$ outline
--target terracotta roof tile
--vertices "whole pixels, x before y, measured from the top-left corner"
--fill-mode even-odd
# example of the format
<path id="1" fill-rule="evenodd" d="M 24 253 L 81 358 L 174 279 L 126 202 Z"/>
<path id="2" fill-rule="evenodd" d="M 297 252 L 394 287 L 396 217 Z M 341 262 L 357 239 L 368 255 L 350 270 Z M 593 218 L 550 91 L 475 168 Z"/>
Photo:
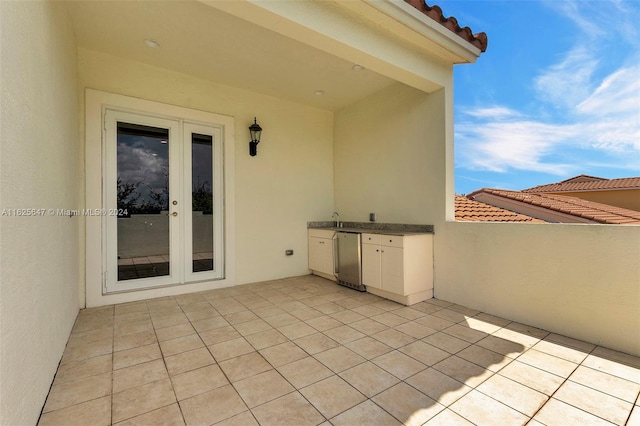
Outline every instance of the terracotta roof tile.
<path id="1" fill-rule="evenodd" d="M 556 183 L 541 185 L 523 190 L 524 193 L 544 193 L 567 192 L 587 191 L 610 190 L 635 189 L 640 189 L 640 177 L 634 177 L 614 179 L 608 179 L 585 175 L 581 175 Z"/>
<path id="2" fill-rule="evenodd" d="M 495 222 L 531 222 L 544 223 L 544 221 L 528 216 L 480 202 L 471 200 L 466 197 L 456 195 L 455 200 L 455 217 L 457 221 L 472 221 Z"/>
<path id="3" fill-rule="evenodd" d="M 584 200 L 579 198 L 560 195 L 514 191 L 485 188 L 467 195 L 472 199 L 481 192 L 524 203 L 537 206 L 558 212 L 588 219 L 599 223 L 608 224 L 640 224 L 640 212 L 600 203 Z"/>
<path id="4" fill-rule="evenodd" d="M 482 52 L 486 51 L 488 43 L 488 36 L 483 32 L 473 34 L 472 30 L 467 26 L 461 28 L 458 23 L 457 19 L 454 17 L 445 17 L 440 7 L 436 5 L 430 6 L 427 4 L 425 0 L 404 0 L 424 14 L 442 25 L 471 44 L 478 48 Z"/>

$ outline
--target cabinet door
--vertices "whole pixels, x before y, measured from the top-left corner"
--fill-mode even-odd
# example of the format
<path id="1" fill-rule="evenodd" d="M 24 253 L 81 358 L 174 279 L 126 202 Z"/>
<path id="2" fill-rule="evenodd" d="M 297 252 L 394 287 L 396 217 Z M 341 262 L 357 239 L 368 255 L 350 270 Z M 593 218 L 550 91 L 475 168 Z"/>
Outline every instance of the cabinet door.
<path id="1" fill-rule="evenodd" d="M 381 246 L 381 283 L 382 289 L 400 295 L 405 295 L 404 280 L 404 268 L 403 249 L 398 247 Z"/>
<path id="2" fill-rule="evenodd" d="M 366 244 L 362 244 L 362 278 L 363 284 L 369 287 L 381 288 L 380 264 L 381 258 L 381 249 L 379 245 Z"/>
<path id="3" fill-rule="evenodd" d="M 333 249 L 332 245 L 333 241 L 330 239 L 313 237 L 309 237 L 309 261 L 308 265 L 309 269 L 327 274 L 334 274 L 333 265 Z"/>

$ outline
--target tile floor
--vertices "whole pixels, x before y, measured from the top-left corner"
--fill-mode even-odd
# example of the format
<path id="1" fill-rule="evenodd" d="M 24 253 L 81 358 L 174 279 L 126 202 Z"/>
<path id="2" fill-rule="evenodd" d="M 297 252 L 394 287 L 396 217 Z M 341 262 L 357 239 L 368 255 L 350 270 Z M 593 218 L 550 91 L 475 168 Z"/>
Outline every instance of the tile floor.
<path id="1" fill-rule="evenodd" d="M 40 419 L 39 425 L 153 425 L 157 424 L 196 425 L 444 425 L 597 424 L 640 425 L 640 359 L 435 299 L 407 307 L 364 293 L 360 293 L 312 275 L 174 297 L 83 310 L 79 314 Z"/>

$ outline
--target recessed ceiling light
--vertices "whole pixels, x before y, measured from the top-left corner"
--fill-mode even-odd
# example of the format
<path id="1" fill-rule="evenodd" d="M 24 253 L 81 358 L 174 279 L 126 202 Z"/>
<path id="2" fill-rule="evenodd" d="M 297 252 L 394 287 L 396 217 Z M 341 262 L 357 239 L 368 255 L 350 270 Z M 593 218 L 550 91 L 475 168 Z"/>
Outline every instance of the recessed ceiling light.
<path id="1" fill-rule="evenodd" d="M 319 96 L 323 96 L 325 93 L 325 91 L 323 90 L 316 90 L 315 92 L 314 90 L 314 95 Z"/>
<path id="2" fill-rule="evenodd" d="M 151 39 L 145 39 L 145 41 L 144 41 L 147 46 L 151 48 L 158 48 L 160 47 L 160 43 L 158 41 Z"/>
<path id="3" fill-rule="evenodd" d="M 358 64 L 356 64 L 352 66 L 352 70 L 357 72 L 365 70 L 364 69 L 364 67 Z"/>

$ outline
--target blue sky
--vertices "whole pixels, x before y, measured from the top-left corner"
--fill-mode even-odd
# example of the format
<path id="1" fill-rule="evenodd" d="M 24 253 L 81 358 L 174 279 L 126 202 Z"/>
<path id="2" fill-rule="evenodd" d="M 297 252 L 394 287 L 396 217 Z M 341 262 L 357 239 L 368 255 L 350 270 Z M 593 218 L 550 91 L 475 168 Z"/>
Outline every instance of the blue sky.
<path id="1" fill-rule="evenodd" d="M 475 63 L 455 66 L 455 155 L 456 193 L 467 193 L 485 187 L 520 190 L 541 184 L 557 182 L 582 173 L 609 178 L 640 176 L 640 1 L 574 1 L 570 0 L 482 1 L 444 0 L 427 4 L 439 4 L 446 16 L 455 16 L 461 26 L 469 26 L 474 33 L 485 31 L 488 36 L 488 48 Z"/>

